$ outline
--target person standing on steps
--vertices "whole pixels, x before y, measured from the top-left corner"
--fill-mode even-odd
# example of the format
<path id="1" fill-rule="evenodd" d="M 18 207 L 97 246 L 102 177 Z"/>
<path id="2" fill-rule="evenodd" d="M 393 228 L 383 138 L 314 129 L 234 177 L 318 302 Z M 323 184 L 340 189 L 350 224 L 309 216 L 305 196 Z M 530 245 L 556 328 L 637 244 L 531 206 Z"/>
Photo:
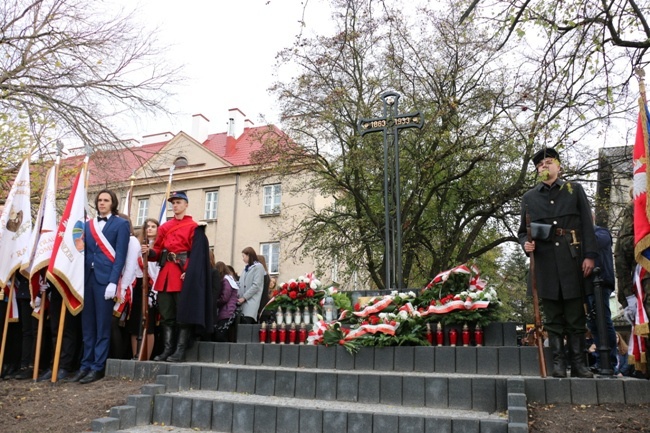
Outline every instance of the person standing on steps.
<path id="1" fill-rule="evenodd" d="M 170 194 L 168 201 L 171 202 L 174 217 L 160 226 L 153 248 L 142 244 L 142 253 L 149 255 L 149 259 L 159 261 L 161 268 L 153 289 L 158 293 L 157 297 L 159 312 L 162 318 L 161 323 L 164 349 L 160 355 L 154 357 L 154 361 L 183 362 L 194 330 L 194 324 L 208 329 L 212 328 L 211 274 L 208 242 L 203 226 L 199 226 L 187 213 L 188 197 L 184 191 L 177 191 Z"/>
<path id="2" fill-rule="evenodd" d="M 593 225 L 590 205 L 582 186 L 575 182 L 566 182 L 560 179 L 561 168 L 559 154 L 554 148 L 544 148 L 536 153 L 532 159 L 541 181 L 524 195 L 522 200 L 520 226 L 518 232 L 519 241 L 527 255 L 534 254 L 535 262 L 535 274 L 528 278 L 535 278 L 545 317 L 544 326 L 549 335 L 549 342 L 553 355 L 553 377 L 566 377 L 567 364 L 564 349 L 564 336 L 566 335 L 569 352 L 572 377 L 590 378 L 594 376 L 586 366 L 585 347 L 586 319 L 584 307 L 584 280 L 591 275 L 598 252 Z M 527 241 L 527 213 L 530 217 L 533 242 Z"/>
<path id="3" fill-rule="evenodd" d="M 99 192 L 95 200 L 97 217 L 87 221 L 84 227 L 85 260 L 84 303 L 81 320 L 83 341 L 83 355 L 80 370 L 70 381 L 85 384 L 101 379 L 104 374 L 106 360 L 109 352 L 114 302 L 119 281 L 125 264 L 130 236 L 129 222 L 118 216 L 118 201 L 115 192 L 106 189 Z"/>

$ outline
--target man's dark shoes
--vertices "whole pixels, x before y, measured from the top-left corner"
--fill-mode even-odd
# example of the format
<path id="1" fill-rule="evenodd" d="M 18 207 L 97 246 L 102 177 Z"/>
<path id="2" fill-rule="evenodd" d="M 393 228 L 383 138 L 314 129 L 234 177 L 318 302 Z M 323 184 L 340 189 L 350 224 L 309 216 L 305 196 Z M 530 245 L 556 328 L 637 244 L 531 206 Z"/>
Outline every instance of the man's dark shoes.
<path id="1" fill-rule="evenodd" d="M 79 370 L 75 375 L 67 377 L 62 381 L 66 382 L 78 382 L 90 373 L 90 371 L 88 370 Z"/>
<path id="2" fill-rule="evenodd" d="M 14 377 L 14 379 L 21 380 L 31 379 L 33 376 L 33 368 L 29 367 L 22 367 L 19 371 Z"/>
<path id="3" fill-rule="evenodd" d="M 94 382 L 103 378 L 104 377 L 104 373 L 100 371 L 90 371 L 86 376 L 79 380 L 80 385 L 81 384 L 88 384 Z"/>
<path id="4" fill-rule="evenodd" d="M 53 370 L 49 369 L 36 379 L 37 382 L 50 381 L 52 378 L 52 371 Z M 57 377 L 57 381 L 59 380 L 66 381 L 64 380 L 65 378 L 70 377 L 70 373 L 65 369 L 61 368 L 58 371 Z"/>
<path id="5" fill-rule="evenodd" d="M 11 379 L 13 379 L 16 374 L 18 373 L 19 369 L 14 365 L 5 365 L 2 372 L 1 377 L 6 380 Z"/>

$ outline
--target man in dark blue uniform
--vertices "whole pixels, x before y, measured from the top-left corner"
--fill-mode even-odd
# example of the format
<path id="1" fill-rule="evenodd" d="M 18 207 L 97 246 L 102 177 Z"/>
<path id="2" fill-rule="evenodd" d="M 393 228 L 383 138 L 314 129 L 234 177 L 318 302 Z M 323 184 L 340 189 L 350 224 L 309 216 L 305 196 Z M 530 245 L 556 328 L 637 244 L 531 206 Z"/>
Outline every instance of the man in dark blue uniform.
<path id="1" fill-rule="evenodd" d="M 533 163 L 542 181 L 523 195 L 520 226 L 518 232 L 519 241 L 527 254 L 535 254 L 535 274 L 529 278 L 535 278 L 545 317 L 544 326 L 549 335 L 549 342 L 553 355 L 553 377 L 566 377 L 566 360 L 563 339 L 566 335 L 569 351 L 572 377 L 594 377 L 587 367 L 584 349 L 585 344 L 586 322 L 584 307 L 584 282 L 594 268 L 594 259 L 598 256 L 589 201 L 581 185 L 575 182 L 565 182 L 559 178 L 561 169 L 559 155 L 553 148 L 545 148 L 533 155 Z M 527 212 L 533 224 L 533 241 L 528 243 L 526 217 Z"/>
<path id="2" fill-rule="evenodd" d="M 97 217 L 86 222 L 84 229 L 85 255 L 84 305 L 82 313 L 83 356 L 80 370 L 71 380 L 84 384 L 93 382 L 102 378 L 109 351 L 114 302 L 118 282 L 125 264 L 130 234 L 130 226 L 128 221 L 118 216 L 118 201 L 114 191 L 103 190 L 96 196 L 95 205 L 98 213 Z"/>

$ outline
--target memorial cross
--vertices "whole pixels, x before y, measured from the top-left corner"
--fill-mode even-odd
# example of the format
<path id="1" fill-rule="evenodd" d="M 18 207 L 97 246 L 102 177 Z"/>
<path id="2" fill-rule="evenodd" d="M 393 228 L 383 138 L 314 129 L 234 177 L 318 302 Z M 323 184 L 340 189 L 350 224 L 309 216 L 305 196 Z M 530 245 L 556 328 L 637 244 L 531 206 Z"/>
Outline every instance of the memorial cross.
<path id="1" fill-rule="evenodd" d="M 398 104 L 400 96 L 397 92 L 388 91 L 379 96 L 383 101 L 383 117 L 358 120 L 358 130 L 362 137 L 367 133 L 383 131 L 384 141 L 384 200 L 385 210 L 384 214 L 385 222 L 385 289 L 390 287 L 402 290 L 402 231 L 399 174 L 399 130 L 407 128 L 423 128 L 423 119 L 419 111 L 406 114 L 398 114 Z M 389 140 L 394 150 L 394 193 L 396 237 L 393 248 L 391 248 L 390 233 L 389 173 L 388 151 L 389 147 Z M 391 281 L 391 277 L 397 279 L 396 285 L 394 280 Z"/>

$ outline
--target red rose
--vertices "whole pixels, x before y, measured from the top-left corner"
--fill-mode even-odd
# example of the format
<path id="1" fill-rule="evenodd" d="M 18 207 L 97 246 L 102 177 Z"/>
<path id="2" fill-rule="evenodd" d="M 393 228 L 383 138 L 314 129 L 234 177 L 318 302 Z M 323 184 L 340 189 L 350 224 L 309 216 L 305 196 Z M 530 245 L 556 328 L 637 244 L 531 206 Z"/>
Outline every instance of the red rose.
<path id="1" fill-rule="evenodd" d="M 369 318 L 370 320 L 371 325 L 375 325 L 379 323 L 380 321 L 379 317 L 377 316 L 372 316 Z"/>
<path id="2" fill-rule="evenodd" d="M 287 293 L 288 293 L 286 289 L 283 289 L 280 294 L 283 295 L 287 295 Z"/>
<path id="3" fill-rule="evenodd" d="M 359 303 L 355 303 L 354 306 L 354 310 L 358 312 L 359 311 L 361 310 L 361 307 Z"/>
<path id="4" fill-rule="evenodd" d="M 288 290 L 289 286 L 289 284 L 287 283 L 283 283 L 281 287 L 284 290 Z"/>
<path id="5" fill-rule="evenodd" d="M 370 323 L 366 320 L 365 320 L 360 324 L 364 325 L 368 325 Z"/>
<path id="6" fill-rule="evenodd" d="M 390 324 L 391 326 L 395 326 L 396 325 L 396 321 L 392 320 L 391 319 Z"/>
<path id="7" fill-rule="evenodd" d="M 289 288 L 293 291 L 297 290 L 298 286 L 299 285 L 295 282 L 291 282 Z"/>
<path id="8" fill-rule="evenodd" d="M 315 294 L 315 293 L 313 289 L 308 289 L 305 294 L 307 296 L 305 297 L 312 298 Z"/>
<path id="9" fill-rule="evenodd" d="M 348 328 L 342 328 L 343 333 L 346 335 L 348 335 L 350 333 L 350 329 Z"/>
<path id="10" fill-rule="evenodd" d="M 341 345 L 345 345 L 345 341 L 346 340 L 342 339 L 340 341 L 339 339 L 339 344 Z"/>
<path id="11" fill-rule="evenodd" d="M 292 299 L 296 299 L 297 297 L 297 292 L 293 291 L 292 290 L 289 294 L 289 297 Z"/>
<path id="12" fill-rule="evenodd" d="M 299 289 L 303 291 L 307 288 L 307 284 L 304 282 L 300 282 L 298 285 Z"/>

